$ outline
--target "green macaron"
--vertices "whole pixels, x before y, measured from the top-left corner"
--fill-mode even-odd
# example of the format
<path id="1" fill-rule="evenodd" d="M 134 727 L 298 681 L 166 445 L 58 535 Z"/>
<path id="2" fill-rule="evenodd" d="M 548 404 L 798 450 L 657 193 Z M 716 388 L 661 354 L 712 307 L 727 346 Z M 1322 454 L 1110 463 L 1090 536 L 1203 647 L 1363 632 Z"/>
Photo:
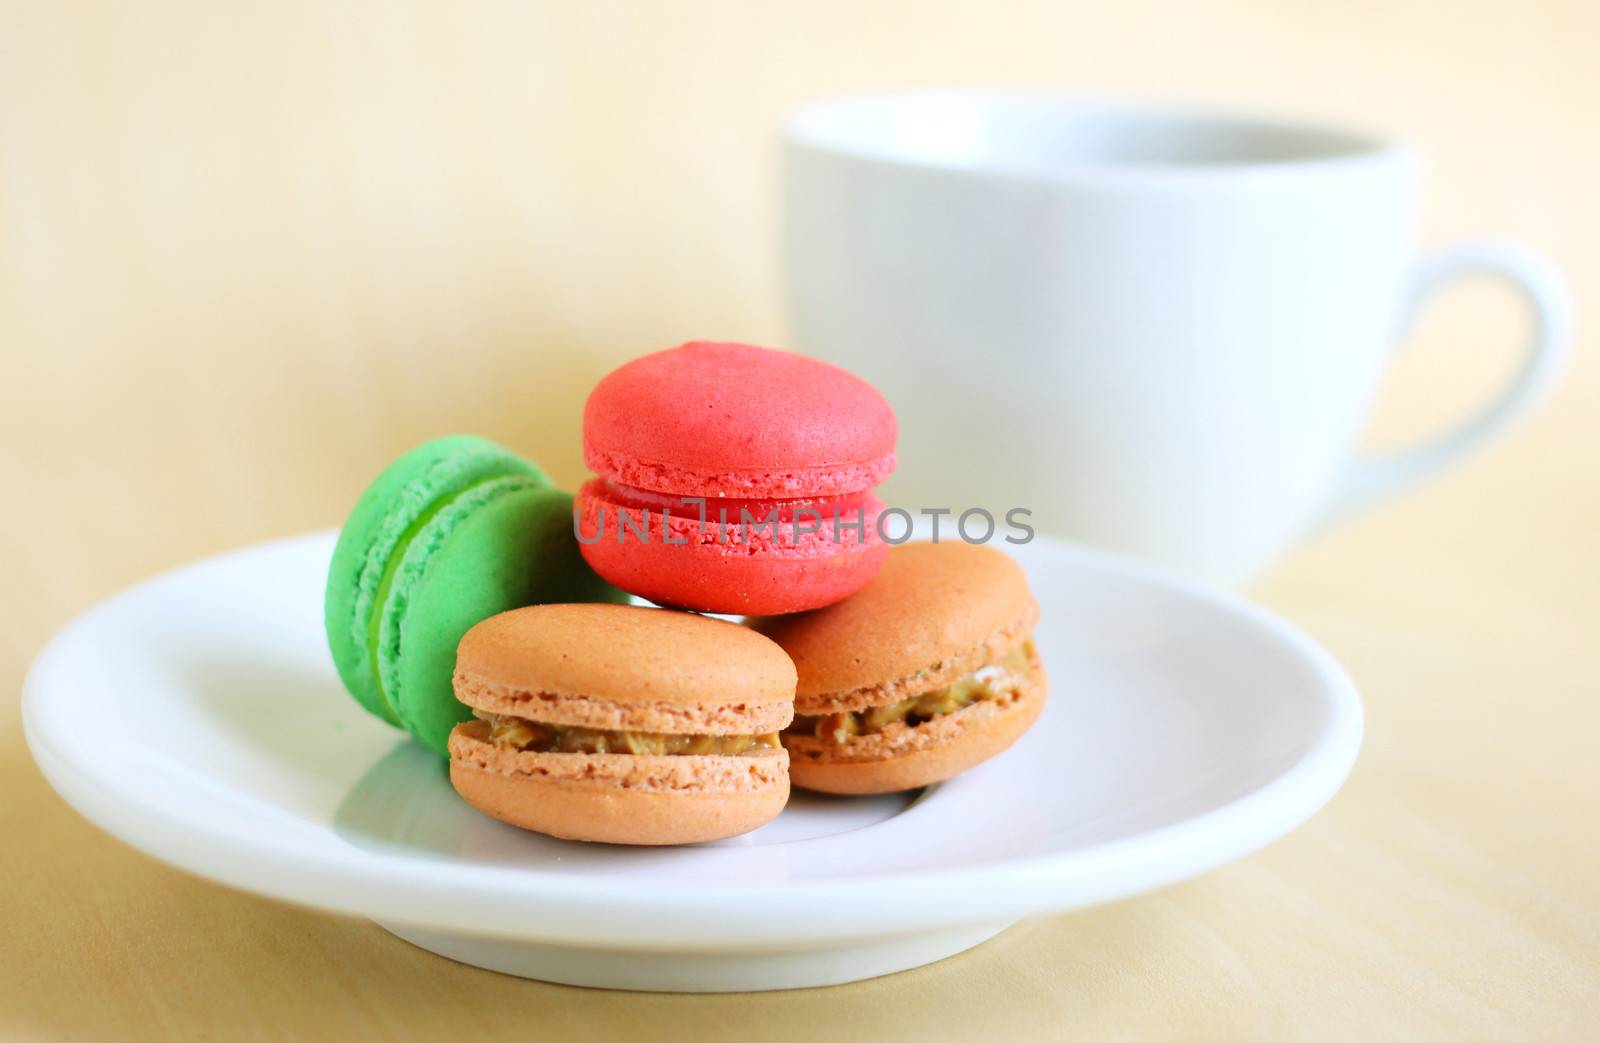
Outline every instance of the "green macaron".
<path id="1" fill-rule="evenodd" d="M 595 576 L 582 559 L 572 531 L 572 496 L 555 488 L 535 465 L 487 439 L 452 435 L 419 445 L 392 462 L 363 493 L 342 530 L 331 563 L 325 600 L 325 626 L 335 665 L 347 689 L 367 711 L 405 729 L 442 754 L 451 728 L 472 714 L 454 698 L 451 682 L 457 644 L 470 627 L 499 612 L 534 603 L 625 600 L 626 596 Z"/>

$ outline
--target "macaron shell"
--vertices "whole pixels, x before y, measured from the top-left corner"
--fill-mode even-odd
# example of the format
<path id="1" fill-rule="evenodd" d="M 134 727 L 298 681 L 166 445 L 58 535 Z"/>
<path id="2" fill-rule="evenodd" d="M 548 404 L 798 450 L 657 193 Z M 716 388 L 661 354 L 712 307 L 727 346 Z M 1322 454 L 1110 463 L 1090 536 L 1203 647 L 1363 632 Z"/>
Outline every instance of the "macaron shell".
<path id="1" fill-rule="evenodd" d="M 787 802 L 790 790 L 786 754 L 779 749 L 760 756 L 684 756 L 640 757 L 623 755 L 541 754 L 500 750 L 481 740 L 482 728 L 467 724 L 451 735 L 450 781 L 461 797 L 478 810 L 508 824 L 564 839 L 634 845 L 688 844 L 742 835 L 777 817 Z"/>
<path id="2" fill-rule="evenodd" d="M 582 555 L 598 573 L 619 587 L 656 603 L 699 611 L 747 615 L 771 615 L 800 612 L 832 604 L 861 590 L 877 573 L 889 547 L 876 536 L 875 520 L 883 504 L 870 494 L 864 498 L 865 513 L 857 519 L 865 539 L 849 524 L 836 534 L 831 518 L 822 519 L 820 530 L 798 538 L 762 539 L 721 543 L 703 537 L 698 516 L 672 517 L 670 532 L 659 513 L 652 512 L 638 525 L 646 531 L 642 538 L 629 528 L 618 539 L 622 511 L 638 522 L 645 514 L 622 507 L 608 497 L 605 481 L 587 482 L 577 494 Z"/>
<path id="3" fill-rule="evenodd" d="M 377 659 L 380 682 L 403 725 L 425 744 L 444 754 L 452 726 L 470 717 L 470 711 L 454 698 L 452 682 L 458 642 L 471 628 L 483 620 L 513 608 L 544 601 L 625 600 L 625 596 L 594 575 L 579 555 L 572 533 L 571 496 L 526 476 L 511 476 L 474 486 L 432 517 L 412 539 L 392 583 L 379 626 Z"/>
<path id="4" fill-rule="evenodd" d="M 348 691 L 366 710 L 394 724 L 400 723 L 373 676 L 369 637 L 376 596 L 390 561 L 418 523 L 435 505 L 478 483 L 498 477 L 519 474 L 540 485 L 548 484 L 542 470 L 503 447 L 476 436 L 446 436 L 418 445 L 391 462 L 363 492 L 343 526 L 331 560 L 324 604 L 325 628 L 335 666 Z"/>
<path id="5" fill-rule="evenodd" d="M 807 356 L 742 344 L 695 342 L 633 360 L 603 378 L 586 401 L 583 425 L 586 462 L 600 476 L 640 488 L 693 495 L 759 497 L 822 495 L 871 488 L 893 469 L 897 425 L 891 408 L 875 388 L 847 371 Z"/>
<path id="6" fill-rule="evenodd" d="M 908 543 L 890 548 L 880 570 L 859 592 L 835 604 L 802 615 L 750 621 L 752 626 L 772 638 L 789 654 L 797 669 L 797 698 L 801 712 L 808 712 L 806 700 L 874 689 L 922 674 L 930 687 L 939 682 L 927 672 L 972 655 L 1018 627 L 1018 620 L 1032 621 L 1037 611 L 1022 570 L 1004 551 L 984 545 L 947 541 Z"/>
<path id="7" fill-rule="evenodd" d="M 732 707 L 742 712 L 752 704 L 778 703 L 784 714 L 791 714 L 795 677 L 793 664 L 780 648 L 761 635 L 739 625 L 691 614 L 641 606 L 590 604 L 543 604 L 498 614 L 466 630 L 455 657 L 455 672 L 464 684 L 535 694 L 546 693 L 603 700 L 618 704 L 688 708 L 697 712 Z M 731 728 L 731 733 L 755 733 L 756 728 Z"/>
<path id="8" fill-rule="evenodd" d="M 1007 706 L 994 708 L 977 705 L 904 731 L 918 740 L 907 745 L 890 739 L 877 750 L 867 749 L 862 754 L 880 753 L 880 759 L 841 756 L 822 743 L 785 741 L 791 752 L 790 772 L 793 785 L 819 792 L 844 795 L 880 794 L 914 789 L 948 780 L 1008 749 L 1035 723 L 1047 700 L 1047 683 L 1041 668 L 1036 667 L 1036 674 L 1029 687 Z"/>

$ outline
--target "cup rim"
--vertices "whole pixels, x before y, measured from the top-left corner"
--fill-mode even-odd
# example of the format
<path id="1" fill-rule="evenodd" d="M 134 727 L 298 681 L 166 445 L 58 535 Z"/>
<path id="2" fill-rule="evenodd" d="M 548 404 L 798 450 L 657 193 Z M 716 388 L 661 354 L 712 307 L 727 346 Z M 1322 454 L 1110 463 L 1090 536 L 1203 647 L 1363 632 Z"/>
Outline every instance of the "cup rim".
<path id="1" fill-rule="evenodd" d="M 1164 181 L 1194 184 L 1217 183 L 1245 176 L 1255 179 L 1318 175 L 1412 159 L 1409 146 L 1377 133 L 1317 119 L 1304 119 L 1238 106 L 1107 98 L 1095 95 L 991 89 L 928 89 L 850 94 L 811 103 L 794 110 L 785 121 L 783 136 L 786 146 L 887 166 L 1050 183 Z M 845 119 L 860 119 L 863 111 L 872 109 L 926 107 L 940 105 L 1046 108 L 1065 114 L 1088 114 L 1128 119 L 1166 119 L 1314 139 L 1328 145 L 1307 155 L 1211 162 L 1141 160 L 1044 164 L 985 159 L 972 161 L 936 156 L 882 143 L 854 140 L 837 126 Z"/>

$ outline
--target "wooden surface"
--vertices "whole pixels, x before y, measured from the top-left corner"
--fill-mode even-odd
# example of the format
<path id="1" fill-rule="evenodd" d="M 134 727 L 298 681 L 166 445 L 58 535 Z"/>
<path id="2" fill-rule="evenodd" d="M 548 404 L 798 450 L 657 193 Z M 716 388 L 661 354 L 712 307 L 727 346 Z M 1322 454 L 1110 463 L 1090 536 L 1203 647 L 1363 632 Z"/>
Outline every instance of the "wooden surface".
<path id="1" fill-rule="evenodd" d="M 1564 265 L 1583 309 L 1600 291 L 1600 144 L 1593 4 L 1367 2 L 1043 4 L 777 4 L 223 5 L 6 3 L 0 7 L 0 467 L 7 494 L 0 520 L 0 669 L 12 694 L 41 642 L 72 615 L 128 582 L 204 553 L 336 523 L 363 481 L 404 445 L 441 430 L 472 429 L 528 449 L 568 485 L 582 477 L 576 426 L 585 388 L 619 359 L 697 335 L 782 342 L 774 235 L 775 125 L 791 105 L 842 91 L 934 83 L 1007 84 L 1241 102 L 1373 123 L 1412 137 L 1428 159 L 1426 239 L 1493 233 L 1524 239 Z M 1304 548 L 1249 593 L 1317 636 L 1350 668 L 1369 707 L 1369 738 L 1349 787 L 1308 826 L 1262 853 L 1194 882 L 1103 909 L 1026 923 L 967 955 L 905 975 L 819 992 L 705 998 L 616 994 L 523 982 L 443 962 L 361 923 L 300 911 L 197 881 L 136 854 L 82 822 L 48 791 L 25 751 L 14 710 L 0 717 L 0 1036 L 90 1039 L 511 1037 L 812 1039 L 829 1026 L 863 1038 L 1600 1039 L 1600 584 L 1600 371 L 1586 325 L 1574 369 L 1553 407 L 1465 468 Z M 1510 364 L 1520 316 L 1499 294 L 1464 288 L 1428 317 L 1387 391 L 1374 438 L 1391 441 L 1442 423 L 1477 399 Z"/>

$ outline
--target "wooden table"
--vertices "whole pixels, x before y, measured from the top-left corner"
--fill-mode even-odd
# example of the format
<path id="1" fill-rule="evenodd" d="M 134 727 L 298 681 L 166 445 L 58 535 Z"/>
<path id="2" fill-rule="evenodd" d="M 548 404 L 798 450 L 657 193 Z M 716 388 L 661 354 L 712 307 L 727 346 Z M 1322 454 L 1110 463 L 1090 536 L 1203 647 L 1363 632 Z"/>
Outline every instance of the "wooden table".
<path id="1" fill-rule="evenodd" d="M 475 430 L 530 450 L 568 486 L 582 478 L 576 424 L 586 386 L 619 359 L 699 334 L 780 342 L 770 136 L 780 112 L 808 97 L 912 82 L 989 82 L 1239 99 L 1403 128 L 1429 156 L 1428 237 L 1495 231 L 1527 238 L 1566 266 L 1582 306 L 1600 290 L 1600 245 L 1593 5 L 1326 4 L 1112 5 L 989 12 L 989 5 L 638 5 L 627 15 L 551 2 L 486 13 L 390 4 L 366 17 L 304 3 L 227 10 L 182 0 L 171 5 L 18 5 L 0 31 L 0 472 L 10 490 L 0 520 L 0 665 L 13 693 L 41 642 L 72 615 L 131 580 L 208 552 L 336 523 L 364 480 L 402 446 L 442 430 Z M 1028 922 L 942 965 L 827 991 L 710 997 L 621 994 L 529 983 L 450 964 L 375 928 L 231 892 L 146 859 L 79 820 L 49 791 L 25 751 L 15 711 L 0 715 L 0 1036 L 164 1039 L 509 1037 L 813 1039 L 830 1027 L 859 1038 L 1600 1039 L 1600 375 L 1585 328 L 1577 364 L 1552 408 L 1470 465 L 1303 548 L 1248 593 L 1325 642 L 1354 675 L 1368 706 L 1368 741 L 1348 787 L 1314 821 L 1268 850 L 1191 883 L 1093 911 Z M 1464 290 L 1427 320 L 1379 411 L 1376 439 L 1400 438 L 1458 413 L 1508 366 L 1518 316 L 1494 293 Z"/>

